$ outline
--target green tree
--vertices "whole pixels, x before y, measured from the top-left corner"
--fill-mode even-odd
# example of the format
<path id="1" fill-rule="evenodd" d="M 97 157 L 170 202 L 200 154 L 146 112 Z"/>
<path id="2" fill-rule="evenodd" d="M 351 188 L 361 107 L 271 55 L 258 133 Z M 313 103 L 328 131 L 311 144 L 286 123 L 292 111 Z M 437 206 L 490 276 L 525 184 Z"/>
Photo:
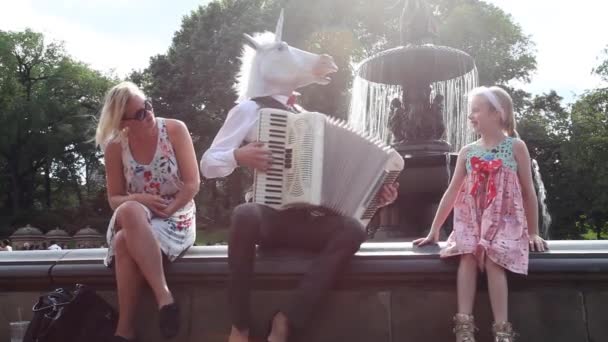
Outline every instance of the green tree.
<path id="1" fill-rule="evenodd" d="M 530 75 L 536 68 L 536 63 L 534 45 L 529 36 L 525 35 L 519 25 L 515 23 L 512 17 L 496 6 L 480 1 L 465 0 L 455 1 L 440 0 L 439 5 L 442 15 L 442 24 L 440 28 L 440 40 L 443 44 L 457 48 L 469 53 L 475 60 L 479 73 L 480 85 L 507 84 L 510 80 L 530 81 Z"/>
<path id="2" fill-rule="evenodd" d="M 603 52 L 603 57 L 604 55 L 605 60 L 596 67 L 593 71 L 596 74 L 601 77 L 604 81 L 608 81 L 608 47 L 606 47 Z"/>
<path id="3" fill-rule="evenodd" d="M 552 238 L 589 238 L 591 232 L 595 238 L 600 238 L 608 223 L 608 183 L 607 179 L 608 157 L 608 88 L 591 89 L 578 98 L 571 108 L 564 108 L 561 103 L 562 99 L 554 92 L 538 96 L 531 100 L 527 98 L 519 119 L 519 129 L 522 137 L 527 143 L 533 158 L 537 159 L 548 194 L 548 205 L 553 218 Z M 594 72 L 606 78 L 605 60 Z"/>
<path id="4" fill-rule="evenodd" d="M 99 160 L 93 145 L 89 142 L 95 123 L 95 116 L 110 80 L 87 66 L 72 59 L 64 50 L 61 44 L 54 42 L 46 43 L 42 34 L 26 30 L 22 32 L 0 32 L 0 164 L 4 199 L 4 212 L 10 216 L 31 218 L 33 211 L 52 208 L 59 203 L 61 207 L 82 205 L 87 193 L 83 192 L 82 182 L 92 180 L 85 174 L 99 166 Z"/>
<path id="5" fill-rule="evenodd" d="M 608 87 L 591 91 L 581 97 L 574 105 L 572 109 L 572 137 L 568 152 L 568 160 L 576 182 L 577 208 L 586 215 L 596 229 L 598 236 L 604 224 L 608 219 Z"/>
<path id="6" fill-rule="evenodd" d="M 592 89 L 579 98 L 572 108 L 572 137 L 569 146 L 569 160 L 577 186 L 576 192 L 578 201 L 576 206 L 582 214 L 579 226 L 585 226 L 591 229 L 599 240 L 607 232 L 608 226 L 608 87 Z M 592 71 L 608 82 L 608 48 L 603 53 L 604 60 Z"/>
<path id="7" fill-rule="evenodd" d="M 438 35 L 437 44 L 453 47 L 466 52 L 474 58 L 479 72 L 480 84 L 484 85 L 505 84 L 512 80 L 529 81 L 531 73 L 536 69 L 536 64 L 534 44 L 510 15 L 494 5 L 478 0 L 429 0 L 428 2 L 437 17 L 438 27 Z M 403 1 L 385 0 L 379 3 L 374 1 L 361 2 L 358 18 L 360 22 L 357 33 L 361 38 L 365 47 L 365 55 L 371 55 L 387 48 L 401 45 L 399 30 L 401 12 Z"/>
<path id="8" fill-rule="evenodd" d="M 546 190 L 547 198 L 545 203 L 552 218 L 552 225 L 550 233 L 550 238 L 578 238 L 581 232 L 575 229 L 576 218 L 581 214 L 577 209 L 576 187 L 577 183 L 573 177 L 573 172 L 567 159 L 571 135 L 571 125 L 570 112 L 562 104 L 562 98 L 554 91 L 537 96 L 528 102 L 518 118 L 518 130 L 522 138 L 526 142 L 532 158 L 537 161 L 542 179 Z"/>

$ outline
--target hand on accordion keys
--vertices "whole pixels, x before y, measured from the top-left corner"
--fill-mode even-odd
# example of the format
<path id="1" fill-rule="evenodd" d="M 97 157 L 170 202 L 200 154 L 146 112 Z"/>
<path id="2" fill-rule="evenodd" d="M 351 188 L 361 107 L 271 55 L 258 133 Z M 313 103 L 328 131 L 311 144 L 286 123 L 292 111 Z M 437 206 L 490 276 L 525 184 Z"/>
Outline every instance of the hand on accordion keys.
<path id="1" fill-rule="evenodd" d="M 243 166 L 249 167 L 261 171 L 265 171 L 271 166 L 272 160 L 272 153 L 265 146 L 264 142 L 252 142 L 235 150 L 234 153 L 235 161 L 236 159 L 238 165 Z"/>
<path id="2" fill-rule="evenodd" d="M 382 187 L 380 194 L 380 198 L 379 207 L 383 207 L 391 204 L 396 200 L 398 193 L 398 191 L 399 183 L 396 182 L 392 184 L 387 184 Z"/>

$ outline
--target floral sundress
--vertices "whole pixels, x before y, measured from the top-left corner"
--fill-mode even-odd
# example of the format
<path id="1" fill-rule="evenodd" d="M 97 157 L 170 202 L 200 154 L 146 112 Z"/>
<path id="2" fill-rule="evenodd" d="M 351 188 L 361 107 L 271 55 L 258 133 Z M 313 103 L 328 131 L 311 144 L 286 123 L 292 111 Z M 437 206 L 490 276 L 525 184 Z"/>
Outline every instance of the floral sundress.
<path id="1" fill-rule="evenodd" d="M 158 195 L 169 201 L 174 200 L 176 194 L 179 190 L 182 183 L 175 154 L 167 132 L 166 124 L 164 118 L 156 118 L 159 132 L 156 151 L 151 163 L 146 165 L 141 164 L 134 160 L 129 147 L 128 135 L 124 134 L 121 140 L 123 169 L 128 193 L 146 193 Z M 142 204 L 147 214 L 150 225 L 163 253 L 172 262 L 194 244 L 196 231 L 195 216 L 196 211 L 194 201 L 192 200 L 169 218 L 155 217 L 154 213 Z M 107 233 L 108 252 L 104 263 L 108 267 L 112 265 L 114 254 L 113 240 L 115 235 L 116 210 L 110 221 Z"/>
<path id="2" fill-rule="evenodd" d="M 467 175 L 464 183 L 458 193 L 454 208 L 454 227 L 445 247 L 441 252 L 441 257 L 447 257 L 465 254 L 472 254 L 476 256 L 481 270 L 487 257 L 500 266 L 515 273 L 528 274 L 529 239 L 521 189 L 517 172 L 517 164 L 513 154 L 513 146 L 514 138 L 506 137 L 499 145 L 491 149 L 485 149 L 476 143 L 472 144 L 467 154 L 466 165 Z"/>

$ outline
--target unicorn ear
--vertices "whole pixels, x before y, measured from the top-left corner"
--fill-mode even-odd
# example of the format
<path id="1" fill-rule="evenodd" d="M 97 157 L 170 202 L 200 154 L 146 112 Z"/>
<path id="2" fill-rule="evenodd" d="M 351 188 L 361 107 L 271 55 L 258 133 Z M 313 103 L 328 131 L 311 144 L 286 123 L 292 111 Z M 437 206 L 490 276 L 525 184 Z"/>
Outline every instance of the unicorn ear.
<path id="1" fill-rule="evenodd" d="M 275 32 L 275 36 L 276 42 L 281 42 L 282 40 L 283 27 L 284 19 L 284 9 L 281 9 L 280 16 L 277 23 Z"/>
<path id="2" fill-rule="evenodd" d="M 252 47 L 254 50 L 258 50 L 258 45 L 254 38 L 249 35 L 245 33 L 244 32 L 245 43 Z"/>

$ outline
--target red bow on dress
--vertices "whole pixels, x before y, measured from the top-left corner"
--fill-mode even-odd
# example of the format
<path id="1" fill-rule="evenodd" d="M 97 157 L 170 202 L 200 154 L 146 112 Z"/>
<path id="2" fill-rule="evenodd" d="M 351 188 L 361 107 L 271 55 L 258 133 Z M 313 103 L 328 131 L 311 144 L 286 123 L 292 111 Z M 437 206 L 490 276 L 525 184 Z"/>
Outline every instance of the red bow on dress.
<path id="1" fill-rule="evenodd" d="M 297 96 L 296 94 L 293 94 L 289 96 L 286 104 L 291 107 L 292 107 L 296 104 Z"/>
<path id="2" fill-rule="evenodd" d="M 496 196 L 497 193 L 495 181 L 495 176 L 502 165 L 502 159 L 485 160 L 478 157 L 472 157 L 471 160 L 472 174 L 474 178 L 474 182 L 471 191 L 471 195 L 476 195 L 480 186 L 481 186 L 483 182 L 487 180 L 486 187 L 485 208 L 489 205 Z"/>

